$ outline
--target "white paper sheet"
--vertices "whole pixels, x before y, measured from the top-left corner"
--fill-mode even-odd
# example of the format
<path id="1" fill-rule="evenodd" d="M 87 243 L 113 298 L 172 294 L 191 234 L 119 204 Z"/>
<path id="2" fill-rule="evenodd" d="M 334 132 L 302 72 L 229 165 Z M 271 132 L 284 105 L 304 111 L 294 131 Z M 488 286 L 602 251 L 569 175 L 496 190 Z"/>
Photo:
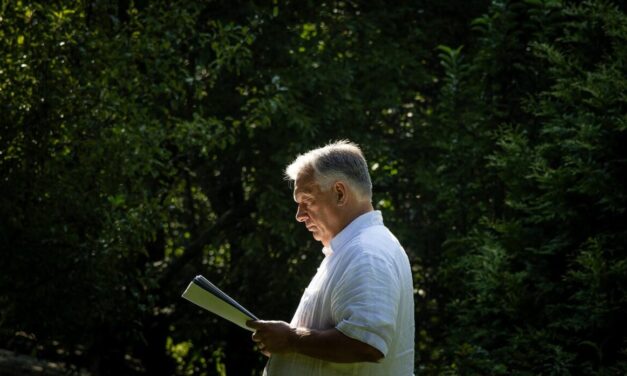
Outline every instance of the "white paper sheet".
<path id="1" fill-rule="evenodd" d="M 201 276 L 197 276 L 188 286 L 182 295 L 182 297 L 195 304 L 227 320 L 232 322 L 241 327 L 250 331 L 255 330 L 246 326 L 245 322 L 249 320 L 258 320 L 255 316 L 244 308 L 231 298 Z"/>

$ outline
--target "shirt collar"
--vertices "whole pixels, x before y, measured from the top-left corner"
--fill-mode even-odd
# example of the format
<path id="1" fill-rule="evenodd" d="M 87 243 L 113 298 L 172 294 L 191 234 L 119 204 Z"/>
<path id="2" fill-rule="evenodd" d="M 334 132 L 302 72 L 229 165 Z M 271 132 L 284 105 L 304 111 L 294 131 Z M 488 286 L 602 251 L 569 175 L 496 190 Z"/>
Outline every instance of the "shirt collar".
<path id="1" fill-rule="evenodd" d="M 376 225 L 383 225 L 383 221 L 381 212 L 377 210 L 373 210 L 358 216 L 333 238 L 330 243 L 330 247 L 324 247 L 322 251 L 326 256 L 328 256 L 335 252 L 341 251 L 341 250 L 347 242 L 356 236 L 362 229 Z"/>

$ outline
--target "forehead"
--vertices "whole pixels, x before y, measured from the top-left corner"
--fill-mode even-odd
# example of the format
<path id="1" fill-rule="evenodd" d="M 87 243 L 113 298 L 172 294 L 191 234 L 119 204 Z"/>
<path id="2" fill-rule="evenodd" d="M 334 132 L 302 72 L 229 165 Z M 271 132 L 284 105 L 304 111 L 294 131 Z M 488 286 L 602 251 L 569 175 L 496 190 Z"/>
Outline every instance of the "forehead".
<path id="1" fill-rule="evenodd" d="M 299 175 L 295 181 L 293 194 L 296 201 L 299 196 L 306 195 L 311 195 L 318 191 L 319 191 L 319 187 L 318 183 L 314 180 L 313 174 L 308 174 L 304 173 Z"/>

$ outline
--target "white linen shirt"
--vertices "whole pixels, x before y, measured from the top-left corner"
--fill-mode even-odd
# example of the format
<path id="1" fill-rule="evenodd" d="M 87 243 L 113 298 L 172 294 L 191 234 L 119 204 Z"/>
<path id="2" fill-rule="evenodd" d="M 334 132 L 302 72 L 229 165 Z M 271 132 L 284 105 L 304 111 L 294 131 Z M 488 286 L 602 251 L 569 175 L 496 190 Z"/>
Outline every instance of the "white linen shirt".
<path id="1" fill-rule="evenodd" d="M 407 255 L 397 239 L 383 224 L 382 214 L 378 211 L 371 211 L 356 218 L 331 240 L 329 248 L 323 248 L 325 257 L 302 297 L 290 325 L 321 330 L 335 328 L 347 336 L 368 344 L 381 351 L 384 357 L 379 363 L 333 363 L 294 353 L 286 354 L 273 354 L 267 364 L 264 374 L 270 376 L 330 376 L 339 375 L 380 376 L 404 376 L 413 375 L 414 359 L 414 308 L 412 275 Z"/>

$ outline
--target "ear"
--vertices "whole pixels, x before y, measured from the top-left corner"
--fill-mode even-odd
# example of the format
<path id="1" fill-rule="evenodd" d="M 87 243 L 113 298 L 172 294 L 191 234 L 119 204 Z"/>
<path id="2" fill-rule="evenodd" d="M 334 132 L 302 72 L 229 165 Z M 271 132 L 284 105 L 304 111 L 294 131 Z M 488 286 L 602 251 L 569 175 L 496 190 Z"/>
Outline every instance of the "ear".
<path id="1" fill-rule="evenodd" d="M 337 181 L 334 185 L 333 189 L 335 194 L 336 202 L 338 206 L 345 206 L 348 200 L 348 191 L 347 187 L 345 183 L 341 181 Z"/>

